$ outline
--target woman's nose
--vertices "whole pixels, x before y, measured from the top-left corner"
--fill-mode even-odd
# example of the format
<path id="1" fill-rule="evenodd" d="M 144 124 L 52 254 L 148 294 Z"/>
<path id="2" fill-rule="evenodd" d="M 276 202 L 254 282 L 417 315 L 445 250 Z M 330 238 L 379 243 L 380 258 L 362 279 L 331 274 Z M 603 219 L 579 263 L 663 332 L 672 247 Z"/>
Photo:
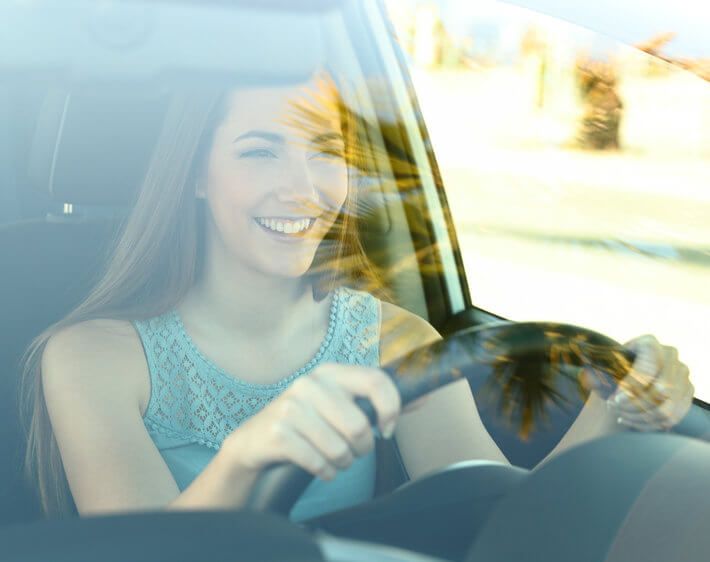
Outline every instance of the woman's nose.
<path id="1" fill-rule="evenodd" d="M 315 202 L 318 200 L 318 193 L 316 188 L 314 176 L 309 166 L 308 158 L 299 156 L 291 159 L 288 166 L 286 166 L 277 190 L 278 198 L 285 201 L 296 199 L 303 199 Z"/>

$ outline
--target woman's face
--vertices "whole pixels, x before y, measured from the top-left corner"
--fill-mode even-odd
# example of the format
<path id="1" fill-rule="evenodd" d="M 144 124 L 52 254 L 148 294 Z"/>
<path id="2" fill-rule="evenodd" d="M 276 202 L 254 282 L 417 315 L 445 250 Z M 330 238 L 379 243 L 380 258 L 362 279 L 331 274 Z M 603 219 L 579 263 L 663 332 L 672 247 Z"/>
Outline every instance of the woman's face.
<path id="1" fill-rule="evenodd" d="M 348 175 L 343 155 L 345 150 L 339 117 L 335 111 L 318 111 L 318 117 L 305 124 L 297 106 L 313 108 L 315 99 L 324 93 L 317 92 L 315 82 L 290 87 L 237 90 L 229 96 L 226 117 L 216 130 L 207 163 L 206 179 L 198 187 L 198 195 L 206 198 L 209 210 L 208 235 L 225 250 L 227 256 L 254 270 L 274 276 L 295 277 L 303 275 L 312 263 L 319 244 L 333 223 L 346 198 L 348 187 Z"/>

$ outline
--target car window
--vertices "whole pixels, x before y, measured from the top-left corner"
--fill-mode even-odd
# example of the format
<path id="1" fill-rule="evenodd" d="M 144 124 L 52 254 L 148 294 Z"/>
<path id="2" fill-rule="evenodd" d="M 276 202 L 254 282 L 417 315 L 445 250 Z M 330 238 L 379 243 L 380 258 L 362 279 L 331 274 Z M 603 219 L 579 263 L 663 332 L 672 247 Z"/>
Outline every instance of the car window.
<path id="1" fill-rule="evenodd" d="M 710 76 L 708 59 L 673 56 L 673 44 L 685 38 L 669 32 L 649 36 L 636 46 L 624 45 L 579 26 L 501 2 L 472 3 L 454 2 L 390 2 L 390 12 L 411 69 L 419 101 L 431 137 L 456 228 L 472 299 L 476 306 L 514 320 L 553 320 L 590 327 L 624 341 L 642 333 L 651 333 L 677 347 L 690 368 L 698 398 L 710 399 L 710 365 L 708 361 L 706 328 L 710 310 Z"/>

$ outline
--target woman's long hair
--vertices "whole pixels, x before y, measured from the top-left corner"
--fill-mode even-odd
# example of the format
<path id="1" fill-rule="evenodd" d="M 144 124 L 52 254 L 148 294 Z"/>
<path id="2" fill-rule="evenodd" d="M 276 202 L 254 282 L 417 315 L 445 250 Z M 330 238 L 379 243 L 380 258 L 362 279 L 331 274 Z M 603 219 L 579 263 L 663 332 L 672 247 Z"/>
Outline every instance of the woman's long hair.
<path id="1" fill-rule="evenodd" d="M 211 146 L 214 130 L 226 114 L 228 96 L 223 92 L 199 92 L 173 94 L 137 200 L 116 241 L 109 261 L 100 279 L 84 300 L 62 320 L 48 328 L 33 340 L 24 356 L 21 386 L 23 414 L 28 434 L 25 462 L 28 474 L 36 483 L 42 510 L 47 515 L 61 515 L 73 512 L 73 502 L 48 414 L 42 388 L 41 360 L 47 343 L 53 335 L 72 325 L 92 319 L 104 318 L 131 321 L 163 314 L 177 305 L 197 279 L 202 265 L 205 210 L 195 196 L 195 188 Z M 347 198 L 333 226 L 320 245 L 307 276 L 311 280 L 315 297 L 321 299 L 338 284 L 352 283 L 382 297 L 387 296 L 378 274 L 366 257 L 358 234 L 357 161 L 364 151 L 357 147 L 359 134 L 352 113 L 344 105 L 339 95 L 336 102 L 346 140 L 346 161 L 351 172 Z M 314 110 L 313 106 L 297 108 L 301 119 L 310 119 Z"/>

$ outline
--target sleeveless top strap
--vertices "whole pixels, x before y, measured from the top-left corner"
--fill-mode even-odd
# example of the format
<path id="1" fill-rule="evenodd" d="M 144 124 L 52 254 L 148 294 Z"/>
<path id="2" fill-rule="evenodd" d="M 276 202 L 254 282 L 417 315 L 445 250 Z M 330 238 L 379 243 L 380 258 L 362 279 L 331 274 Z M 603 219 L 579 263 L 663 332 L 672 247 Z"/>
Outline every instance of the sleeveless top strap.
<path id="1" fill-rule="evenodd" d="M 379 366 L 380 301 L 368 293 L 340 286 L 334 291 L 327 334 L 315 356 L 303 367 L 272 384 L 254 384 L 239 379 L 225 372 L 202 354 L 186 332 L 177 312 L 173 310 L 160 316 L 133 322 L 143 344 L 150 375 L 151 391 L 144 421 L 150 433 L 156 433 L 188 443 L 198 443 L 218 450 L 226 436 L 247 419 L 259 411 L 282 392 L 296 378 L 313 370 L 315 366 L 323 362 L 332 362 L 373 366 Z"/>

